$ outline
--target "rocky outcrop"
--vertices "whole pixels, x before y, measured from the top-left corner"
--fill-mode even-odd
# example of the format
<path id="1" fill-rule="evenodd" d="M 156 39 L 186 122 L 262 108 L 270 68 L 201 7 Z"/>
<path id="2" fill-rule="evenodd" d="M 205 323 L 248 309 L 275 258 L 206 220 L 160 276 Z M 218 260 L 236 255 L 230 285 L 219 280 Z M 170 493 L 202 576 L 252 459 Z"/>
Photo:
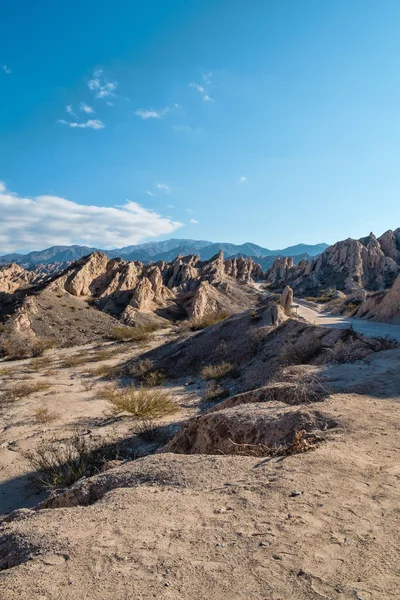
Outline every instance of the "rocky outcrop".
<path id="1" fill-rule="evenodd" d="M 281 298 L 280 303 L 286 315 L 290 315 L 291 313 L 291 307 L 293 303 L 293 297 L 294 297 L 292 288 L 290 286 L 286 286 L 283 291 Z"/>
<path id="2" fill-rule="evenodd" d="M 35 282 L 36 278 L 34 274 L 25 270 L 17 264 L 11 264 L 1 267 L 0 268 L 0 293 L 12 294 L 18 289 L 25 287 Z"/>
<path id="3" fill-rule="evenodd" d="M 288 278 L 290 272 L 294 265 L 293 258 L 289 257 L 281 257 L 276 259 L 270 269 L 268 270 L 266 278 L 267 282 L 272 284 L 278 282 L 285 280 Z"/>
<path id="4" fill-rule="evenodd" d="M 290 285 L 298 295 L 314 295 L 320 290 L 331 288 L 338 289 L 349 295 L 361 289 L 372 291 L 384 290 L 391 287 L 400 271 L 400 266 L 398 258 L 399 229 L 394 232 L 387 232 L 378 240 L 372 233 L 368 236 L 359 240 L 348 239 L 337 243 L 327 249 L 316 258 L 311 261 L 301 261 L 297 266 L 291 266 L 279 259 L 273 267 L 266 273 L 266 280 L 270 283 L 272 289 L 283 289 L 286 285 Z"/>
<path id="5" fill-rule="evenodd" d="M 189 311 L 189 317 L 195 320 L 202 318 L 205 314 L 214 313 L 221 309 L 221 305 L 218 301 L 217 296 L 218 292 L 206 281 L 202 281 L 193 296 L 192 302 Z"/>
<path id="6" fill-rule="evenodd" d="M 109 261 L 106 255 L 100 252 L 95 252 L 86 260 L 84 259 L 76 263 L 76 268 L 65 278 L 64 288 L 71 294 L 78 297 L 82 296 L 85 297 L 95 295 L 101 287 L 101 280 L 107 271 L 107 266 Z"/>
<path id="7" fill-rule="evenodd" d="M 364 318 L 396 324 L 400 324 L 400 274 L 396 280 L 391 289 L 387 291 L 370 294 L 366 298 L 361 304 L 356 312 L 355 316 Z"/>
<path id="8" fill-rule="evenodd" d="M 153 290 L 152 285 L 150 281 L 147 277 L 143 277 L 135 288 L 130 302 L 130 306 L 137 309 L 142 310 L 150 309 L 152 305 L 152 302 L 155 296 Z"/>
<path id="9" fill-rule="evenodd" d="M 224 270 L 226 275 L 244 283 L 249 283 L 253 280 L 257 280 L 262 278 L 263 274 L 261 266 L 256 263 L 251 259 L 246 259 L 242 257 L 237 258 L 224 260 Z"/>

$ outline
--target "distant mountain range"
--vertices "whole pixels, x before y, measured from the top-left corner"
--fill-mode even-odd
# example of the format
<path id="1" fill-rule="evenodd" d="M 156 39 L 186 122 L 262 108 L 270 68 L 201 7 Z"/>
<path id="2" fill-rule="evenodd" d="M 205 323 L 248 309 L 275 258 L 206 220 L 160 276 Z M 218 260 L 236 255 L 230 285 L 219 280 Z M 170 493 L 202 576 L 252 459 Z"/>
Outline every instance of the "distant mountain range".
<path id="1" fill-rule="evenodd" d="M 194 255 L 199 254 L 202 260 L 209 260 L 222 249 L 226 257 L 237 256 L 251 257 L 261 263 L 264 268 L 271 265 L 274 259 L 279 256 L 293 256 L 297 261 L 302 258 L 317 256 L 327 248 L 328 244 L 322 243 L 314 245 L 300 244 L 280 250 L 272 250 L 250 243 L 238 245 L 230 243 L 214 243 L 209 241 L 186 239 L 171 239 L 159 242 L 151 242 L 110 250 L 103 250 L 91 247 L 74 245 L 68 246 L 56 246 L 40 251 L 36 251 L 25 254 L 7 254 L 0 257 L 0 264 L 16 263 L 25 268 L 33 268 L 39 265 L 44 265 L 54 263 L 68 263 L 79 259 L 97 250 L 101 250 L 110 258 L 116 258 L 120 257 L 126 260 L 139 260 L 143 262 L 171 261 L 179 255 Z"/>

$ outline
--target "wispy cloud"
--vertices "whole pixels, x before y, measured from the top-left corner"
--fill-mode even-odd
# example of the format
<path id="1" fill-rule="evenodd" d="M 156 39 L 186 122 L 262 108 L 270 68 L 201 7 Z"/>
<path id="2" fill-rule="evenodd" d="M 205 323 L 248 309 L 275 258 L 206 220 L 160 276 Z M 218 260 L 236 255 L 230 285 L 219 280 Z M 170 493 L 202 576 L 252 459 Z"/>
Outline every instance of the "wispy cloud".
<path id="1" fill-rule="evenodd" d="M 204 73 L 202 74 L 203 80 L 207 85 L 211 84 L 211 79 L 213 75 L 212 71 L 207 73 Z"/>
<path id="2" fill-rule="evenodd" d="M 30 250 L 56 245 L 82 244 L 110 248 L 126 245 L 127 241 L 136 244 L 147 238 L 173 233 L 182 224 L 147 209 L 135 202 L 128 201 L 121 207 L 111 207 L 82 205 L 58 196 L 45 195 L 32 198 L 19 196 L 18 194 L 6 190 L 4 183 L 0 182 L 0 248 L 7 253 L 17 249 Z"/>
<path id="3" fill-rule="evenodd" d="M 111 96 L 115 96 L 115 91 L 118 83 L 107 80 L 103 75 L 103 71 L 100 69 L 96 69 L 94 72 L 93 77 L 88 83 L 89 89 L 95 92 L 95 96 L 102 99 Z"/>
<path id="4" fill-rule="evenodd" d="M 4 72 L 8 75 L 12 73 L 12 70 L 6 65 L 2 65 L 2 68 Z"/>
<path id="5" fill-rule="evenodd" d="M 200 224 L 198 223 L 200 222 L 195 219 L 190 219 L 190 223 L 195 224 Z"/>
<path id="6" fill-rule="evenodd" d="M 153 197 L 157 195 L 152 192 L 147 190 L 144 190 L 144 194 L 145 193 L 148 195 Z"/>
<path id="7" fill-rule="evenodd" d="M 207 94 L 206 93 L 203 97 L 203 100 L 207 102 L 214 102 L 214 99 Z"/>
<path id="8" fill-rule="evenodd" d="M 80 110 L 86 113 L 86 114 L 90 114 L 94 112 L 94 108 L 88 105 L 84 102 L 81 102 L 80 106 Z"/>
<path id="9" fill-rule="evenodd" d="M 239 183 L 245 183 L 247 181 L 247 177 L 243 176 L 241 176 L 239 180 Z"/>
<path id="10" fill-rule="evenodd" d="M 194 82 L 193 82 L 189 84 L 190 86 L 191 87 L 201 93 L 205 93 L 205 88 L 203 86 L 198 84 Z"/>
<path id="11" fill-rule="evenodd" d="M 73 109 L 72 105 L 67 105 L 65 108 L 67 113 L 76 118 L 78 118 Z"/>
<path id="12" fill-rule="evenodd" d="M 166 184 L 162 183 L 158 184 L 157 183 L 157 188 L 163 191 L 168 194 L 172 192 L 172 188 Z"/>
<path id="13" fill-rule="evenodd" d="M 143 109 L 139 109 L 135 111 L 135 115 L 140 117 L 145 120 L 146 119 L 154 118 L 156 119 L 160 119 L 164 117 L 169 111 L 169 107 L 167 107 L 161 110 L 156 110 L 152 109 L 148 110 Z"/>
<path id="14" fill-rule="evenodd" d="M 63 119 L 59 119 L 58 123 L 69 126 L 71 128 L 82 128 L 101 129 L 105 127 L 104 123 L 100 120 L 97 119 L 89 120 L 85 122 L 70 122 Z"/>

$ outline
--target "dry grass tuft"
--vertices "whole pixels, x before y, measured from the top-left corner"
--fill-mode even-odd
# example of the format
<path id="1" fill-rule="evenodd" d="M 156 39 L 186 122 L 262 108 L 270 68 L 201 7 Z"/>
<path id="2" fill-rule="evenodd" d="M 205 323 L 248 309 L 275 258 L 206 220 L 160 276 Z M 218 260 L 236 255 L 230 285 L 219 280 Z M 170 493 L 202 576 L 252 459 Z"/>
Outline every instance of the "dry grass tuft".
<path id="1" fill-rule="evenodd" d="M 215 383 L 209 383 L 206 391 L 202 398 L 202 402 L 208 402 L 225 398 L 229 395 L 229 391 L 219 385 Z"/>
<path id="2" fill-rule="evenodd" d="M 304 375 L 298 374 L 295 379 L 289 382 L 273 382 L 265 388 L 264 392 L 263 401 L 275 401 L 282 402 L 289 405 L 297 405 L 323 401 L 329 395 L 330 391 L 325 382 L 316 376 L 307 374 Z"/>
<path id="3" fill-rule="evenodd" d="M 137 378 L 148 386 L 153 387 L 161 385 L 165 379 L 164 373 L 160 370 L 156 369 L 153 362 L 149 359 L 144 359 L 138 361 L 131 366 L 129 374 L 133 377 Z"/>
<path id="4" fill-rule="evenodd" d="M 25 358 L 42 356 L 47 349 L 53 348 L 56 346 L 56 342 L 55 338 L 40 338 L 28 339 L 20 335 L 14 335 L 2 341 L 2 353 L 10 360 L 16 360 Z"/>
<path id="5" fill-rule="evenodd" d="M 273 447 L 263 444 L 252 444 L 236 443 L 231 440 L 229 440 L 231 444 L 230 450 L 225 454 L 233 455 L 263 457 L 271 457 L 288 456 L 303 453 L 314 450 L 319 446 L 317 444 L 318 438 L 311 436 L 307 438 L 303 437 L 307 433 L 303 430 L 295 433 L 294 439 L 291 444 L 284 444 L 279 446 Z"/>
<path id="6" fill-rule="evenodd" d="M 227 362 L 222 362 L 216 365 L 209 365 L 203 368 L 201 372 L 201 378 L 208 380 L 219 380 L 231 374 L 234 368 L 232 364 Z"/>
<path id="7" fill-rule="evenodd" d="M 144 387 L 137 389 L 132 386 L 125 388 L 106 388 L 102 393 L 103 397 L 111 403 L 112 407 L 112 412 L 115 414 L 128 413 L 135 418 L 146 419 L 154 419 L 173 414 L 177 411 L 177 407 L 173 400 L 172 396 L 167 392 L 162 390 Z"/>
<path id="8" fill-rule="evenodd" d="M 219 312 L 209 313 L 198 319 L 190 320 L 189 323 L 190 329 L 193 331 L 197 331 L 216 324 L 230 317 L 230 314 L 226 311 L 217 311 Z"/>
<path id="9" fill-rule="evenodd" d="M 281 362 L 285 364 L 292 365 L 309 364 L 313 360 L 319 356 L 323 349 L 323 345 L 317 337 L 313 336 L 298 341 L 293 344 L 287 344 L 285 345 L 280 357 Z"/>
<path id="10" fill-rule="evenodd" d="M 99 472 L 106 462 L 118 458 L 119 448 L 118 444 L 97 445 L 91 440 L 76 433 L 69 438 L 64 440 L 54 439 L 40 443 L 35 451 L 27 453 L 26 456 L 34 470 L 31 480 L 40 488 L 49 489 L 56 489 L 68 487 L 84 476 L 91 476 Z"/>
<path id="11" fill-rule="evenodd" d="M 80 355 L 71 356 L 64 359 L 60 364 L 60 368 L 71 368 L 75 367 L 80 366 L 89 362 L 90 362 L 90 357 L 86 354 L 78 354 Z"/>
<path id="12" fill-rule="evenodd" d="M 110 339 L 121 342 L 140 342 L 144 343 L 149 340 L 149 336 L 151 332 L 156 330 L 156 328 L 149 326 L 133 327 L 123 326 L 119 326 L 112 329 L 110 333 Z"/>
<path id="13" fill-rule="evenodd" d="M 46 391 L 50 388 L 50 384 L 43 382 L 28 382 L 24 383 L 21 383 L 5 391 L 11 400 L 15 400 L 26 397 L 35 393 Z"/>
<path id="14" fill-rule="evenodd" d="M 44 405 L 40 405 L 40 406 L 34 409 L 33 412 L 34 418 L 37 423 L 46 424 L 44 423 L 49 423 L 55 420 L 58 416 L 57 414 L 52 412 Z"/>
<path id="15" fill-rule="evenodd" d="M 135 430 L 136 435 L 137 435 L 144 441 L 150 443 L 156 443 L 162 445 L 166 444 L 175 434 L 174 428 L 169 425 L 162 425 L 158 426 L 154 425 L 154 421 L 151 419 L 145 419 L 139 423 Z"/>

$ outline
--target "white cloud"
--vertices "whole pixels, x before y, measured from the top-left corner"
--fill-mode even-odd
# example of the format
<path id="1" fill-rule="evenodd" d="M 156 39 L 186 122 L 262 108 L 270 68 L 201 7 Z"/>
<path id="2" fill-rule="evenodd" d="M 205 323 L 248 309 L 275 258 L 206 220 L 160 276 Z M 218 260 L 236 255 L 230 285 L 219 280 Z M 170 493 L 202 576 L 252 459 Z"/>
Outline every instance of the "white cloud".
<path id="1" fill-rule="evenodd" d="M 193 82 L 189 84 L 190 86 L 191 87 L 195 89 L 200 93 L 205 93 L 205 88 L 202 86 Z"/>
<path id="2" fill-rule="evenodd" d="M 67 105 L 65 108 L 67 113 L 76 118 L 78 118 L 73 109 L 72 105 Z"/>
<path id="3" fill-rule="evenodd" d="M 145 193 L 148 195 L 153 197 L 157 195 L 152 192 L 147 190 L 145 190 Z"/>
<path id="4" fill-rule="evenodd" d="M 3 252 L 11 252 L 19 249 L 28 251 L 54 245 L 69 245 L 74 243 L 109 248 L 140 243 L 144 239 L 172 233 L 182 224 L 143 207 L 135 202 L 128 201 L 122 206 L 116 208 L 112 207 L 82 205 L 61 197 L 47 195 L 29 198 L 7 191 L 4 183 L 0 182 L 0 247 Z"/>
<path id="5" fill-rule="evenodd" d="M 2 67 L 3 71 L 7 74 L 11 74 L 12 72 L 12 70 L 6 65 L 2 65 Z"/>
<path id="6" fill-rule="evenodd" d="M 166 184 L 157 184 L 157 188 L 168 193 L 168 194 L 172 192 L 172 188 Z"/>
<path id="7" fill-rule="evenodd" d="M 164 117 L 169 111 L 169 107 L 164 108 L 166 109 L 158 110 L 152 110 L 154 109 L 147 110 L 143 109 L 139 109 L 135 111 L 135 115 L 139 116 L 143 119 L 147 119 L 152 118 L 160 119 Z"/>
<path id="8" fill-rule="evenodd" d="M 247 177 L 243 176 L 241 176 L 239 180 L 240 183 L 245 183 L 247 181 Z"/>
<path id="9" fill-rule="evenodd" d="M 200 224 L 198 223 L 200 222 L 195 219 L 190 219 L 190 223 L 195 224 Z"/>
<path id="10" fill-rule="evenodd" d="M 72 128 L 89 128 L 97 130 L 97 129 L 101 129 L 105 127 L 104 123 L 100 120 L 96 119 L 91 119 L 83 123 L 65 121 L 64 119 L 61 119 L 57 121 L 61 124 L 66 125 Z"/>
<path id="11" fill-rule="evenodd" d="M 206 84 L 211 84 L 211 79 L 213 75 L 212 71 L 207 73 L 204 73 L 202 74 L 203 80 Z"/>
<path id="12" fill-rule="evenodd" d="M 88 82 L 89 89 L 95 92 L 95 96 L 98 98 L 105 98 L 111 96 L 115 96 L 115 91 L 118 83 L 109 81 L 103 77 L 103 71 L 99 69 L 94 70 L 93 78 Z"/>
<path id="13" fill-rule="evenodd" d="M 203 100 L 207 102 L 214 102 L 214 99 L 208 95 L 206 93 L 203 97 Z"/>
<path id="14" fill-rule="evenodd" d="M 94 112 L 94 108 L 88 105 L 84 102 L 81 102 L 80 106 L 80 110 L 86 113 L 86 114 L 90 114 Z"/>

